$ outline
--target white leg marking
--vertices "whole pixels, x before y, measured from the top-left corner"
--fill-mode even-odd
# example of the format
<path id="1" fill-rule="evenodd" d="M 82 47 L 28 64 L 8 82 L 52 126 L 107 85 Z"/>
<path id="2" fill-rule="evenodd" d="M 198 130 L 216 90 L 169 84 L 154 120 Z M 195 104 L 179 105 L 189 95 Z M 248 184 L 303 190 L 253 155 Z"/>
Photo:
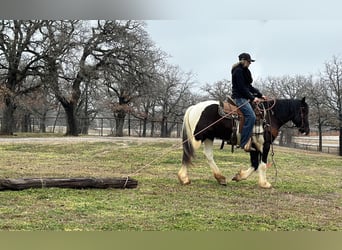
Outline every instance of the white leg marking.
<path id="1" fill-rule="evenodd" d="M 202 143 L 202 142 L 195 139 L 193 135 L 192 140 L 191 142 L 194 149 L 195 150 L 199 149 Z"/>
<path id="2" fill-rule="evenodd" d="M 220 184 L 225 185 L 226 185 L 226 178 L 222 175 L 220 170 L 217 166 L 214 160 L 213 155 L 213 141 L 208 139 L 207 138 L 204 142 L 204 153 L 208 161 L 209 165 L 213 172 L 215 177 Z"/>
<path id="3" fill-rule="evenodd" d="M 261 162 L 258 167 L 259 177 L 259 182 L 258 182 L 260 187 L 265 188 L 271 188 L 271 184 L 267 181 L 266 176 L 266 171 L 267 167 L 265 163 Z"/>
<path id="4" fill-rule="evenodd" d="M 251 167 L 246 170 L 241 170 L 240 172 L 241 180 L 244 180 L 248 178 L 255 170 L 253 167 Z"/>
<path id="5" fill-rule="evenodd" d="M 256 170 L 252 167 L 251 167 L 246 170 L 240 170 L 232 179 L 232 180 L 237 181 L 245 180 Z"/>
<path id="6" fill-rule="evenodd" d="M 181 184 L 186 185 L 186 184 L 190 184 L 190 182 L 187 171 L 187 167 L 183 165 L 182 166 L 178 173 L 178 178 L 181 183 Z"/>
<path id="7" fill-rule="evenodd" d="M 212 170 L 214 174 L 220 174 L 220 171 L 215 162 L 213 156 L 213 141 L 206 139 L 204 142 L 204 153 Z"/>

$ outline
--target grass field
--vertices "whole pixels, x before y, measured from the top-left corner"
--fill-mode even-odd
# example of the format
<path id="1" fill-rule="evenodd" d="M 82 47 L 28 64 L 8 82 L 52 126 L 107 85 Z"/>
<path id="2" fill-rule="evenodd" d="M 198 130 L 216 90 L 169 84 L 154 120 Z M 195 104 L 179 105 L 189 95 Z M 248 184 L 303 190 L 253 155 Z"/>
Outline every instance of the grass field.
<path id="1" fill-rule="evenodd" d="M 61 138 L 57 143 L 45 142 L 34 142 L 0 143 L 0 178 L 46 177 L 118 177 L 129 175 L 139 181 L 137 189 L 109 189 L 101 190 L 87 189 L 81 190 L 50 188 L 0 192 L 0 230 L 10 230 L 101 231 L 105 230 L 118 231 L 143 231 L 147 230 L 170 231 L 209 231 L 213 230 L 236 231 L 308 231 L 342 231 L 342 157 L 275 147 L 275 158 L 277 169 L 273 165 L 268 171 L 268 179 L 274 187 L 270 190 L 260 189 L 257 184 L 257 174 L 252 175 L 248 180 L 239 183 L 229 182 L 227 186 L 220 186 L 213 177 L 202 152 L 198 151 L 195 166 L 188 171 L 193 184 L 186 186 L 180 186 L 176 175 L 180 167 L 181 157 L 181 150 L 178 146 L 179 142 L 168 140 L 164 142 L 160 141 L 121 140 L 65 142 Z M 228 180 L 241 168 L 248 168 L 249 155 L 239 150 L 232 154 L 228 148 L 220 152 L 218 144 L 215 151 L 215 160 Z"/>

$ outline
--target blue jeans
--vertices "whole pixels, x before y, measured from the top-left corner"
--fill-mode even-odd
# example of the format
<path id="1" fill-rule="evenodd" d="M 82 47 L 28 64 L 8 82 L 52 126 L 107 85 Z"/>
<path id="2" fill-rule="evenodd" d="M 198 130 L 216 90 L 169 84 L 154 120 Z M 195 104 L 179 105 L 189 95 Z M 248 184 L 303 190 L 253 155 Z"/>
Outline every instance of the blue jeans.
<path id="1" fill-rule="evenodd" d="M 241 112 L 244 114 L 245 120 L 243 128 L 242 127 L 241 138 L 240 147 L 243 148 L 248 141 L 252 134 L 254 123 L 255 125 L 256 117 L 254 111 L 250 103 L 245 104 L 248 100 L 244 98 L 236 98 L 235 101 L 238 107 L 239 106 L 246 104 L 244 106 L 240 107 Z"/>

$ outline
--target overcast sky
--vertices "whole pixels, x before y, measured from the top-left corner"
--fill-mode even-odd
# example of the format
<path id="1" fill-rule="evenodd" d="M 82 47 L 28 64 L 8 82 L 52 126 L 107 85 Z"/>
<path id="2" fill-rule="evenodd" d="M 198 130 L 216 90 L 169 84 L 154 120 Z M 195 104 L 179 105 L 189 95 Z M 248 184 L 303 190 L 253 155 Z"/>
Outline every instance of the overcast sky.
<path id="1" fill-rule="evenodd" d="M 185 71 L 192 71 L 196 76 L 199 84 L 210 83 L 224 79 L 230 79 L 230 69 L 232 64 L 236 62 L 239 54 L 247 51 L 257 61 L 250 66 L 254 78 L 272 76 L 277 76 L 301 74 L 314 74 L 323 69 L 325 62 L 331 60 L 334 55 L 342 58 L 342 0 L 336 0 L 179 0 L 58 0 L 23 0 L 4 1 L 0 13 L 3 18 L 13 19 L 17 18 L 22 19 L 128 19 L 143 20 L 147 21 L 147 30 L 157 45 L 171 56 L 170 63 L 178 65 Z"/>
<path id="2" fill-rule="evenodd" d="M 325 62 L 331 60 L 334 55 L 342 58 L 342 20 L 213 20 L 202 20 L 197 18 L 192 20 L 153 20 L 147 21 L 147 30 L 155 44 L 171 56 L 169 62 L 180 66 L 183 71 L 193 71 L 199 84 L 210 83 L 224 79 L 230 79 L 230 69 L 232 64 L 237 62 L 239 53 L 248 52 L 255 61 L 250 68 L 255 79 L 259 77 L 291 75 L 301 74 L 303 75 L 314 74 L 323 69 Z"/>

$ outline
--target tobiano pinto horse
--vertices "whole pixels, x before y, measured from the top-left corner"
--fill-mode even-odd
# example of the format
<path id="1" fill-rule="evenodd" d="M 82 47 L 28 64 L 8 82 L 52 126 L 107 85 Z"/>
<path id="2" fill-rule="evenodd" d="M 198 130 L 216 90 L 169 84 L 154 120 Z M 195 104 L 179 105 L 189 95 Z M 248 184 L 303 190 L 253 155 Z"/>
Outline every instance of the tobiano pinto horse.
<path id="1" fill-rule="evenodd" d="M 192 163 L 196 150 L 204 143 L 204 153 L 212 170 L 215 177 L 219 184 L 226 185 L 227 181 L 216 164 L 213 157 L 213 143 L 214 139 L 220 139 L 225 141 L 229 141 L 232 134 L 233 126 L 231 119 L 223 118 L 219 113 L 220 101 L 204 101 L 189 107 L 186 111 L 183 122 L 183 151 L 182 166 L 178 173 L 178 178 L 181 184 L 190 184 L 190 179 L 188 175 L 188 168 Z M 277 136 L 281 127 L 286 123 L 290 121 L 298 128 L 301 134 L 308 135 L 310 131 L 308 118 L 309 108 L 304 99 L 279 99 L 266 101 L 263 103 L 266 112 L 265 119 L 265 124 L 262 135 L 263 137 L 263 147 L 249 153 L 251 166 L 246 170 L 240 170 L 233 179 L 236 181 L 246 180 L 252 173 L 258 170 L 259 178 L 258 183 L 261 188 L 271 188 L 271 184 L 266 179 L 267 160 L 271 145 Z"/>

